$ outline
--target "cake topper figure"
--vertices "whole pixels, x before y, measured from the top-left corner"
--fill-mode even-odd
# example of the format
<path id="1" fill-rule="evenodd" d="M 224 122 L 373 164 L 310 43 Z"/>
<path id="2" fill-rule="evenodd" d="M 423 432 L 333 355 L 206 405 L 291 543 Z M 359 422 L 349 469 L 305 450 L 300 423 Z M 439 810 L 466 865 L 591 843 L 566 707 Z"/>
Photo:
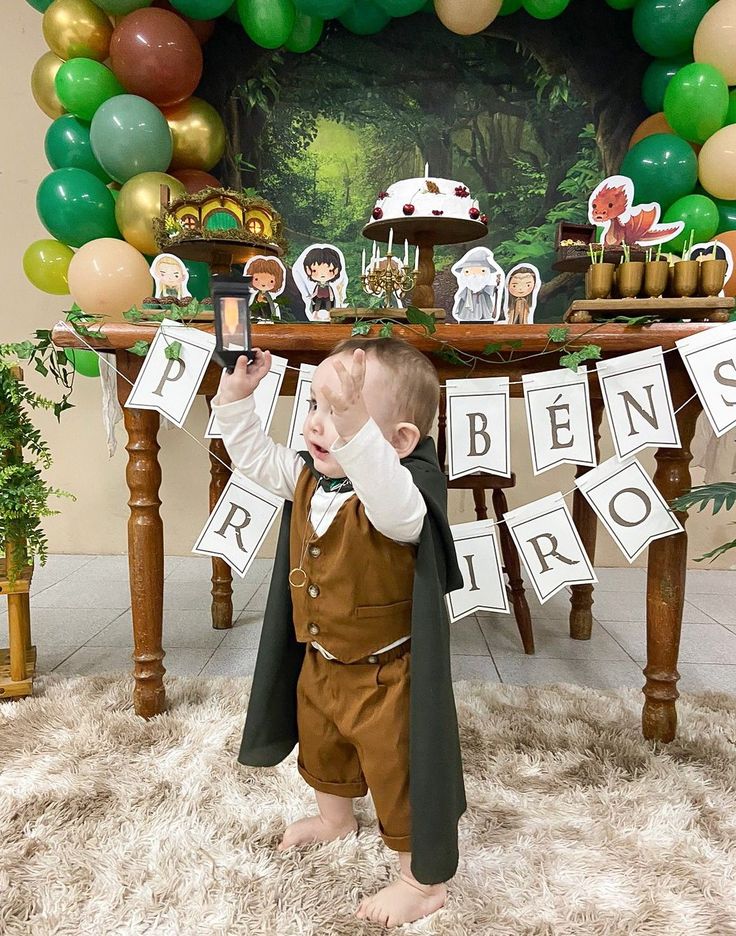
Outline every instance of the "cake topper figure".
<path id="1" fill-rule="evenodd" d="M 244 275 L 252 277 L 250 301 L 250 313 L 252 322 L 265 323 L 271 323 L 282 320 L 280 310 L 275 300 L 284 290 L 286 283 L 286 269 L 280 260 L 272 256 L 257 255 L 250 258 L 244 269 Z"/>
<path id="2" fill-rule="evenodd" d="M 634 183 L 629 177 L 617 175 L 604 179 L 596 188 L 589 199 L 589 220 L 591 224 L 604 227 L 599 241 L 607 247 L 616 247 L 622 244 L 647 246 L 666 242 L 681 233 L 684 227 L 684 222 L 674 222 L 665 226 L 658 224 L 661 210 L 659 203 L 634 205 Z"/>
<path id="3" fill-rule="evenodd" d="M 451 269 L 459 286 L 454 296 L 452 313 L 457 322 L 485 321 L 496 322 L 501 318 L 504 287 L 504 272 L 494 259 L 492 251 L 485 247 L 473 247 Z"/>
<path id="4" fill-rule="evenodd" d="M 541 277 L 539 271 L 534 265 L 527 263 L 518 263 L 506 274 L 505 324 L 533 324 L 538 295 L 541 285 Z"/>
<path id="5" fill-rule="evenodd" d="M 307 318 L 311 320 L 329 321 L 331 309 L 344 306 L 348 283 L 345 259 L 341 250 L 333 245 L 327 244 L 312 244 L 301 253 L 293 265 L 292 274 L 304 301 Z"/>
<path id="6" fill-rule="evenodd" d="M 156 285 L 155 298 L 163 300 L 172 299 L 180 301 L 192 298 L 187 286 L 189 272 L 182 260 L 178 257 L 169 253 L 162 253 L 155 257 L 149 268 Z"/>

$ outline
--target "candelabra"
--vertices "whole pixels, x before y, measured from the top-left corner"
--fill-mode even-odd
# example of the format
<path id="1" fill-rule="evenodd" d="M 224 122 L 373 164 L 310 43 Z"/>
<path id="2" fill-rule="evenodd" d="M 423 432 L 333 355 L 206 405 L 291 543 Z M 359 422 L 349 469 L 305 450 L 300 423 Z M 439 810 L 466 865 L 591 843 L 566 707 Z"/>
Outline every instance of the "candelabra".
<path id="1" fill-rule="evenodd" d="M 391 230 L 386 254 L 382 258 L 374 241 L 372 258 L 366 268 L 365 259 L 365 250 L 363 251 L 361 281 L 364 291 L 370 295 L 384 296 L 389 306 L 395 300 L 398 306 L 401 306 L 401 297 L 412 290 L 415 284 L 417 271 L 418 253 L 415 257 L 415 270 L 408 270 L 408 244 L 405 240 L 403 262 L 392 254 L 393 234 Z"/>

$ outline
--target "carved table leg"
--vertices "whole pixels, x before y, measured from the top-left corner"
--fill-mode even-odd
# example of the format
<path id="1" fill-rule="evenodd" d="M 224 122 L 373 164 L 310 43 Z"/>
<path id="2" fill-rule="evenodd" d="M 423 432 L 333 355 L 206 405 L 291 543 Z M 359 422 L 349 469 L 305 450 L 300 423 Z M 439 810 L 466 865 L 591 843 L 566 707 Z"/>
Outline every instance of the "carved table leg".
<path id="1" fill-rule="evenodd" d="M 524 649 L 526 654 L 534 654 L 535 650 L 531 617 L 521 575 L 519 555 L 506 524 L 502 523 L 498 525 L 499 540 L 504 566 L 508 575 L 509 585 L 514 613 Z M 492 500 L 496 518 L 500 520 L 508 510 L 507 500 L 503 489 L 497 488 L 492 491 Z"/>
<path id="2" fill-rule="evenodd" d="M 162 635 L 164 563 L 163 526 L 159 511 L 160 501 L 158 494 L 161 480 L 157 436 L 160 421 L 158 412 L 123 407 L 124 422 L 128 437 L 126 478 L 130 494 L 128 532 L 129 572 L 134 643 L 134 706 L 137 714 L 149 719 L 165 710 L 165 698 Z M 123 404 L 128 395 L 130 387 L 119 378 L 117 390 Z M 119 355 L 119 369 L 124 368 Z"/>
<path id="3" fill-rule="evenodd" d="M 569 622 L 570 637 L 579 640 L 589 640 L 591 636 L 592 624 L 593 584 L 582 584 L 571 586 L 571 608 Z M 597 530 L 597 519 L 594 512 L 577 487 L 573 496 L 573 521 L 592 565 L 595 561 L 595 554 Z M 591 398 L 591 415 L 596 462 L 599 461 L 600 428 L 603 410 L 603 399 Z M 577 466 L 576 479 L 591 469 L 583 466 Z"/>
<path id="4" fill-rule="evenodd" d="M 233 619 L 232 582 L 232 568 L 223 560 L 213 556 L 212 561 L 212 602 L 211 607 L 212 625 L 214 629 L 232 629 Z M 209 510 L 213 510 L 232 473 L 225 467 L 231 463 L 222 439 L 211 439 L 209 447 L 210 453 L 210 461 Z M 209 408 L 212 397 L 207 397 L 207 403 Z"/>

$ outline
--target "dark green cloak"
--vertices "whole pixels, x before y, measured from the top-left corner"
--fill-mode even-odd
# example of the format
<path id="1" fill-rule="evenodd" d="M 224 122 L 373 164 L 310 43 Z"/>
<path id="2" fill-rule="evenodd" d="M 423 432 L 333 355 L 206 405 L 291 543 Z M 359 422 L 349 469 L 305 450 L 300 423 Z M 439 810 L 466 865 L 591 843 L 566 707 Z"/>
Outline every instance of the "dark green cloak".
<path id="1" fill-rule="evenodd" d="M 444 595 L 464 586 L 446 514 L 447 494 L 446 481 L 438 463 L 434 440 L 426 437 L 402 463 L 408 469 L 428 508 L 417 549 L 411 630 L 410 747 L 410 797 L 412 816 L 412 871 L 417 880 L 428 885 L 445 881 L 454 876 L 458 861 L 457 823 L 466 807 L 456 711 L 451 681 L 449 631 Z M 286 501 L 284 509 L 243 736 L 238 761 L 248 766 L 273 766 L 283 760 L 297 744 L 296 686 L 306 647 L 295 639 L 289 582 L 291 501 Z M 300 455 L 316 475 L 310 455 L 304 451 Z"/>

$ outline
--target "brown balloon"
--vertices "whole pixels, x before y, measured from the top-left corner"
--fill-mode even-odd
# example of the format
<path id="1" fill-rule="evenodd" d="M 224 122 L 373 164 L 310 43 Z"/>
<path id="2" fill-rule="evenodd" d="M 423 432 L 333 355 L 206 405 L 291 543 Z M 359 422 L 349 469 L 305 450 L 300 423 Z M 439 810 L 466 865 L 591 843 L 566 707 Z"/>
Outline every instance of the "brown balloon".
<path id="1" fill-rule="evenodd" d="M 142 96 L 160 107 L 170 107 L 190 97 L 200 80 L 203 66 L 202 50 L 195 35 L 183 19 L 172 12 L 156 8 L 143 8 L 128 14 L 114 30 L 110 46 L 111 69 L 128 92 Z"/>
<path id="2" fill-rule="evenodd" d="M 33 98 L 44 113 L 53 119 L 60 117 L 66 112 L 58 98 L 55 87 L 55 76 L 64 61 L 51 51 L 43 54 L 34 67 L 31 76 L 31 87 Z"/>
<path id="3" fill-rule="evenodd" d="M 195 20 L 180 13 L 166 0 L 155 0 L 151 6 L 169 11 L 183 19 L 192 30 L 201 45 L 205 44 L 214 34 L 215 26 L 215 20 Z"/>
<path id="4" fill-rule="evenodd" d="M 220 188 L 221 184 L 219 180 L 209 173 L 195 169 L 181 169 L 169 172 L 172 176 L 182 183 L 189 194 L 194 194 L 207 187 Z"/>
<path id="5" fill-rule="evenodd" d="M 219 114 L 209 103 L 197 97 L 193 97 L 171 108 L 164 109 L 164 114 L 172 134 L 173 144 L 173 153 L 169 169 L 210 169 L 220 160 L 224 151 L 226 136 L 224 124 Z"/>
<path id="6" fill-rule="evenodd" d="M 89 58 L 102 62 L 107 58 L 113 29 L 108 16 L 90 0 L 54 0 L 44 14 L 42 27 L 44 37 L 51 51 L 64 60 L 79 57 Z"/>

